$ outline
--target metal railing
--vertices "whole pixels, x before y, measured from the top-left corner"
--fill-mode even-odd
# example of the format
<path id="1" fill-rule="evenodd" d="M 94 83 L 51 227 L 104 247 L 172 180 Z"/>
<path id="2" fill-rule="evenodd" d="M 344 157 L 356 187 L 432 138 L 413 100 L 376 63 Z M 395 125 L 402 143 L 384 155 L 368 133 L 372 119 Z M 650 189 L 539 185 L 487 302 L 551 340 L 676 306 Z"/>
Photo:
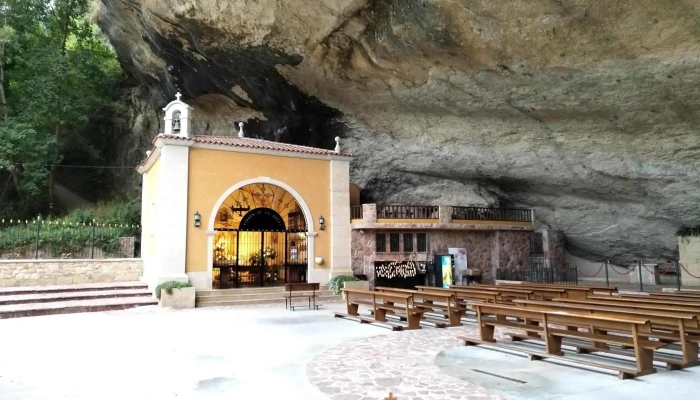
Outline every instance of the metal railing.
<path id="1" fill-rule="evenodd" d="M 578 284 L 578 278 L 577 269 L 566 266 L 561 269 L 554 269 L 535 265 L 525 269 L 502 269 L 500 268 L 496 270 L 496 279 L 501 280 L 520 281 L 536 283 Z"/>
<path id="2" fill-rule="evenodd" d="M 417 206 L 395 205 L 377 205 L 377 219 L 439 219 L 439 206 Z"/>
<path id="3" fill-rule="evenodd" d="M 363 208 L 360 204 L 360 206 L 351 206 L 350 211 L 351 209 L 351 219 L 362 219 L 363 217 Z"/>
<path id="4" fill-rule="evenodd" d="M 0 259 L 80 259 L 129 258 L 140 257 L 140 226 L 132 224 L 106 224 L 94 222 L 86 223 L 38 219 L 30 220 L 0 219 Z"/>
<path id="5" fill-rule="evenodd" d="M 507 209 L 495 208 L 473 207 L 452 207 L 452 220 L 475 220 L 498 221 L 525 222 L 533 222 L 532 211 L 528 209 Z"/>

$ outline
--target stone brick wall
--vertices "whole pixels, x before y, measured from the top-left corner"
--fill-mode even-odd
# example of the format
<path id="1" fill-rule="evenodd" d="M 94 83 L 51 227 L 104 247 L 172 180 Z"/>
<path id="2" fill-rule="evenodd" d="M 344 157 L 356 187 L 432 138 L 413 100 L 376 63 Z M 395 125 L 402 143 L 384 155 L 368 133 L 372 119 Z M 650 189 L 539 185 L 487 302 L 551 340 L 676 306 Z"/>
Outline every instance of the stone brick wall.
<path id="1" fill-rule="evenodd" d="M 481 270 L 484 282 L 494 281 L 496 268 L 504 268 L 511 269 L 524 268 L 529 265 L 531 231 L 467 231 L 443 230 L 405 231 L 400 232 L 426 232 L 428 236 L 428 254 L 416 254 L 417 261 L 431 260 L 434 254 L 448 254 L 448 248 L 453 247 L 467 248 L 467 262 L 469 268 L 477 268 Z M 352 265 L 353 273 L 367 275 L 369 281 L 374 282 L 374 261 L 402 261 L 411 258 L 413 253 L 376 253 L 375 238 L 376 230 L 365 229 L 361 230 L 355 229 L 352 233 Z"/>
<path id="2" fill-rule="evenodd" d="M 65 260 L 0 260 L 0 287 L 73 284 L 84 283 L 97 283 L 131 281 L 137 281 L 142 276 L 142 259 L 91 259 L 85 260 L 67 259 Z"/>

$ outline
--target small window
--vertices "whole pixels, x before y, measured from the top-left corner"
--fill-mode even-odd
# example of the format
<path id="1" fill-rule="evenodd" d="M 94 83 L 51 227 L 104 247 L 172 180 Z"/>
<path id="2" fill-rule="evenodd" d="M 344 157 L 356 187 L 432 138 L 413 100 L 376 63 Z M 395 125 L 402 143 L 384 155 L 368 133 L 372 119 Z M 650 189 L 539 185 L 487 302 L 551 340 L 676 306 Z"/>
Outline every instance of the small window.
<path id="1" fill-rule="evenodd" d="M 390 236 L 390 252 L 399 252 L 400 250 L 399 245 L 400 247 L 400 237 L 399 233 L 391 233 Z"/>
<path id="2" fill-rule="evenodd" d="M 406 252 L 413 252 L 413 234 L 411 233 L 404 233 L 403 236 L 403 251 Z"/>
<path id="3" fill-rule="evenodd" d="M 382 253 L 386 252 L 386 235 L 383 233 L 380 233 L 376 234 L 376 252 L 378 253 Z"/>
<path id="4" fill-rule="evenodd" d="M 417 252 L 422 253 L 427 253 L 427 234 L 425 233 L 419 233 L 416 235 L 417 239 Z"/>

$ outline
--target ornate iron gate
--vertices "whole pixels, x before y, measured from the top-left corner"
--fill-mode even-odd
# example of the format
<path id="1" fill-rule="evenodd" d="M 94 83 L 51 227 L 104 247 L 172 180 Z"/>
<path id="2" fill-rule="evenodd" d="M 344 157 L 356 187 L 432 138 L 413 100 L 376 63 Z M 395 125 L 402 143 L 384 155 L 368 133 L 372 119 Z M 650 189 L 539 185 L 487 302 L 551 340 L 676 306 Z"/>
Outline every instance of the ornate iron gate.
<path id="1" fill-rule="evenodd" d="M 262 207 L 251 210 L 242 218 L 238 229 L 221 228 L 216 230 L 214 253 L 214 289 L 275 286 L 290 282 L 295 283 L 307 281 L 307 243 L 304 226 L 295 224 L 290 214 L 290 229 L 286 227 L 283 218 L 272 209 Z"/>

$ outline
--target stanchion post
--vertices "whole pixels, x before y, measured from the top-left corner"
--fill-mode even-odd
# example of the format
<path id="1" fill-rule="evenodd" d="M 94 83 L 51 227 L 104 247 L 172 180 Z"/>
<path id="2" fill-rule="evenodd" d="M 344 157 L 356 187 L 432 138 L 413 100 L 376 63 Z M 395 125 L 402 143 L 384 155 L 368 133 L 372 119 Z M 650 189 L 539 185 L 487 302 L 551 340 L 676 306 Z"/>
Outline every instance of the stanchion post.
<path id="1" fill-rule="evenodd" d="M 605 270 L 606 286 L 609 287 L 609 273 L 608 269 L 609 261 L 607 260 L 605 260 Z"/>
<path id="2" fill-rule="evenodd" d="M 681 289 L 681 277 L 680 264 L 679 260 L 676 260 L 675 263 L 676 268 L 677 284 L 677 290 L 680 291 Z"/>
<path id="3" fill-rule="evenodd" d="M 642 264 L 641 260 L 637 261 L 635 260 L 638 271 L 639 287 L 639 291 L 642 292 L 643 292 L 642 271 L 641 272 Z"/>

